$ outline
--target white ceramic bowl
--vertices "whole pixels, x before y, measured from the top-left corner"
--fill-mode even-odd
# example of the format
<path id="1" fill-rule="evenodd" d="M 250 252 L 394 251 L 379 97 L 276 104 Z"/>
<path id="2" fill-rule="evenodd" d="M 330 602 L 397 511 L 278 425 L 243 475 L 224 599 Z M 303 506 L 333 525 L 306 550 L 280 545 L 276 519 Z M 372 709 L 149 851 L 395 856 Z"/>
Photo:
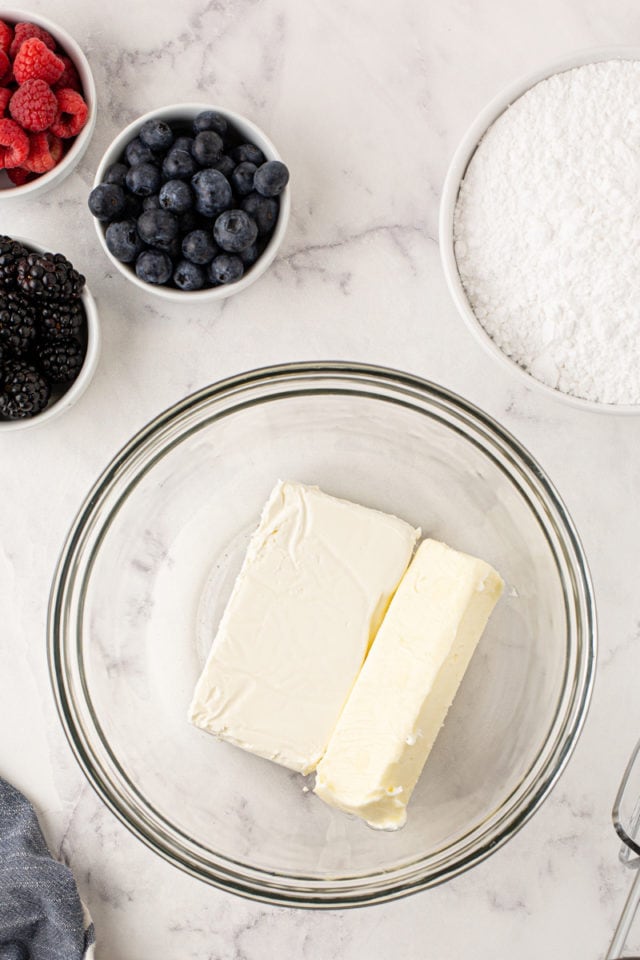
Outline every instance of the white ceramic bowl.
<path id="1" fill-rule="evenodd" d="M 0 9 L 0 19 L 12 25 L 19 22 L 30 22 L 36 24 L 49 32 L 72 61 L 77 69 L 83 89 L 83 95 L 89 110 L 87 122 L 58 164 L 50 171 L 21 186 L 13 185 L 5 171 L 0 171 L 0 202 L 29 198 L 43 194 L 59 184 L 70 174 L 86 151 L 94 131 L 96 120 L 96 88 L 92 72 L 86 57 L 78 44 L 63 28 L 34 12 L 20 9 Z"/>
<path id="2" fill-rule="evenodd" d="M 577 408 L 600 413 L 640 414 L 640 404 L 611 404 L 594 402 L 565 393 L 541 382 L 503 352 L 477 319 L 469 302 L 459 274 L 454 249 L 454 217 L 460 186 L 472 157 L 488 129 L 509 106 L 536 84 L 556 74 L 590 63 L 616 59 L 640 60 L 640 48 L 619 47 L 601 48 L 582 51 L 554 62 L 514 81 L 486 105 L 467 130 L 453 156 L 444 183 L 440 206 L 439 231 L 441 259 L 449 290 L 460 313 L 478 342 L 507 369 L 514 373 L 529 386 L 534 386 L 548 396 L 560 399 Z"/>
<path id="3" fill-rule="evenodd" d="M 86 285 L 80 298 L 84 308 L 87 324 L 87 345 L 83 365 L 77 377 L 66 390 L 63 385 L 54 391 L 48 405 L 42 412 L 32 417 L 15 420 L 0 420 L 0 433 L 19 430 L 44 424 L 52 420 L 73 406 L 86 389 L 95 371 L 98 362 L 100 350 L 100 334 L 98 314 L 94 299 Z M 14 235 L 14 239 L 22 243 L 25 247 L 38 253 L 45 253 L 48 249 L 28 238 Z"/>
<path id="4" fill-rule="evenodd" d="M 259 278 L 274 260 L 285 234 L 290 212 L 290 188 L 288 184 L 281 195 L 278 221 L 266 247 L 258 259 L 237 282 L 195 291 L 184 291 L 167 286 L 147 283 L 138 278 L 133 267 L 116 259 L 107 248 L 105 237 L 105 225 L 96 219 L 95 226 L 100 241 L 106 254 L 120 273 L 147 293 L 151 292 L 166 300 L 185 303 L 222 300 L 245 289 Z M 260 148 L 268 160 L 282 160 L 273 144 L 255 124 L 239 114 L 214 104 L 194 103 L 183 103 L 170 105 L 150 111 L 129 124 L 113 141 L 105 153 L 96 172 L 94 187 L 101 183 L 106 169 L 121 158 L 129 141 L 137 136 L 144 123 L 151 119 L 161 119 L 170 123 L 179 122 L 191 123 L 199 113 L 208 110 L 216 111 L 247 140 Z"/>

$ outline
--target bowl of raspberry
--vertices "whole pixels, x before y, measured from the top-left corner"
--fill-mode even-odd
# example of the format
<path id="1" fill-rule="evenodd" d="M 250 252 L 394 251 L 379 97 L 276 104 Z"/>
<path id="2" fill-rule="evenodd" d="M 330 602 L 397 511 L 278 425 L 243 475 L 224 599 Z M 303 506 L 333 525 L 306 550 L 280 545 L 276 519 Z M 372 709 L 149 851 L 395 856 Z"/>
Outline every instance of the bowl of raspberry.
<path id="1" fill-rule="evenodd" d="M 40 16 L 25 11 L 0 9 L 0 201 L 30 197 L 44 192 L 59 184 L 74 168 L 86 150 L 94 130 L 96 115 L 96 90 L 91 70 L 84 54 L 75 40 L 62 28 Z"/>
<path id="2" fill-rule="evenodd" d="M 88 202 L 102 247 L 113 264 L 125 277 L 144 290 L 173 301 L 221 300 L 241 291 L 259 278 L 273 261 L 283 239 L 290 211 L 289 172 L 270 140 L 254 123 L 228 109 L 199 103 L 186 103 L 156 109 L 135 120 L 116 137 L 102 158 Z"/>
<path id="3" fill-rule="evenodd" d="M 99 322 L 95 303 L 82 275 L 62 253 L 50 253 L 29 238 L 0 236 L 0 433 L 47 422 L 68 409 L 84 392 L 96 368 L 100 346 Z"/>

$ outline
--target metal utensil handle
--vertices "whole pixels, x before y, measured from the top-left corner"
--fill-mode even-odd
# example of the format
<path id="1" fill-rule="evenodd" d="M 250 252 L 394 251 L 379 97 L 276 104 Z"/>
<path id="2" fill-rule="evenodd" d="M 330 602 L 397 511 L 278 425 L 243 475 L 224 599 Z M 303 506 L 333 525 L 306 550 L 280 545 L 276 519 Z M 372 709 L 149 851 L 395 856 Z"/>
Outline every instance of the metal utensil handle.
<path id="1" fill-rule="evenodd" d="M 640 869 L 637 870 L 624 907 L 620 917 L 612 940 L 608 951 L 604 960 L 617 960 L 622 957 L 622 952 L 624 948 L 630 927 L 636 912 L 640 898 Z"/>

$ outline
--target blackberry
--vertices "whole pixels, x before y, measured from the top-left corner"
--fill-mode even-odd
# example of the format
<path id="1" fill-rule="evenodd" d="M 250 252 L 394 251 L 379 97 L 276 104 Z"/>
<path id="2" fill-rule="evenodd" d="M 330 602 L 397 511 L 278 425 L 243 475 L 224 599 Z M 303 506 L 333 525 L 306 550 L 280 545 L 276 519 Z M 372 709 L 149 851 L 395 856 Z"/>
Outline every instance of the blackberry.
<path id="1" fill-rule="evenodd" d="M 0 287 L 8 287 L 12 285 L 15 277 L 16 267 L 17 260 L 27 255 L 27 251 L 24 246 L 20 243 L 7 236 L 0 236 Z"/>
<path id="2" fill-rule="evenodd" d="M 30 417 L 40 412 L 47 404 L 50 394 L 50 386 L 46 379 L 40 374 L 36 368 L 20 360 L 7 361 L 0 371 L 0 416 L 11 420 Z"/>
<path id="3" fill-rule="evenodd" d="M 38 299 L 53 301 L 73 300 L 79 297 L 85 284 L 85 279 L 61 253 L 48 253 L 40 254 L 32 252 L 17 261 L 16 274 L 16 283 L 25 295 Z"/>
<path id="4" fill-rule="evenodd" d="M 36 356 L 41 370 L 48 379 L 56 383 L 69 383 L 77 378 L 83 363 L 85 352 L 79 340 L 72 336 L 60 336 L 55 338 L 45 338 L 36 348 Z"/>
<path id="5" fill-rule="evenodd" d="M 33 309 L 26 299 L 17 293 L 4 290 L 0 292 L 0 344 L 7 355 L 21 355 L 27 352 L 36 335 L 35 317 Z"/>
<path id="6" fill-rule="evenodd" d="M 41 333 L 45 336 L 52 338 L 67 336 L 77 336 L 85 325 L 85 315 L 83 306 L 80 299 L 68 302 L 55 303 L 43 302 L 39 309 L 39 325 Z"/>

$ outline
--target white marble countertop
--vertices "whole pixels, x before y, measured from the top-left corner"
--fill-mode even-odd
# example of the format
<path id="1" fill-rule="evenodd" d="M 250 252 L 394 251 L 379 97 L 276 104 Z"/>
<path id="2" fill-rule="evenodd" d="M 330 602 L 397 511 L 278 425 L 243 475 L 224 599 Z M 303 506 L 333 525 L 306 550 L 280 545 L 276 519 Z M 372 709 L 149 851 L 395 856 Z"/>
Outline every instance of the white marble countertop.
<path id="1" fill-rule="evenodd" d="M 630 878 L 619 863 L 610 812 L 615 789 L 640 727 L 640 703 L 633 659 L 640 656 L 640 605 L 636 573 L 640 522 L 638 421 L 583 412 L 530 388 L 480 350 L 453 306 L 441 272 L 437 239 L 438 203 L 446 167 L 458 140 L 480 107 L 515 76 L 581 47 L 630 42 L 640 25 L 634 0 L 479 0 L 454 3 L 262 0 L 157 0 L 154 6 L 114 0 L 108 5 L 69 0 L 23 3 L 66 27 L 82 45 L 93 67 L 99 92 L 99 116 L 92 144 L 74 175 L 40 201 L 2 207 L 0 232 L 26 235 L 66 254 L 85 271 L 100 309 L 104 344 L 98 372 L 79 405 L 47 427 L 0 436 L 0 772 L 35 801 L 53 852 L 69 863 L 96 922 L 99 960 L 214 958 L 249 960 L 275 956 L 382 960 L 392 955 L 435 960 L 565 957 L 597 960 L 604 954 Z M 259 365 L 307 359 L 356 360 L 398 367 L 444 384 L 476 403 L 517 435 L 550 474 L 578 526 L 590 562 L 599 609 L 600 651 L 595 692 L 586 725 L 570 764 L 547 802 L 521 832 L 489 860 L 444 886 L 386 905 L 355 911 L 309 912 L 261 906 L 207 887 L 166 864 L 130 835 L 97 798 L 73 759 L 56 716 L 46 665 L 45 622 L 50 578 L 67 529 L 90 484 L 120 446 L 155 413 L 209 382 Z M 267 130 L 292 169 L 293 213 L 281 256 L 258 284 L 220 306 L 185 309 L 147 296 L 112 270 L 98 243 L 85 200 L 102 151 L 123 125 L 146 110 L 175 100 L 209 100 L 246 114 Z M 640 950 L 640 919 L 628 946 Z"/>

